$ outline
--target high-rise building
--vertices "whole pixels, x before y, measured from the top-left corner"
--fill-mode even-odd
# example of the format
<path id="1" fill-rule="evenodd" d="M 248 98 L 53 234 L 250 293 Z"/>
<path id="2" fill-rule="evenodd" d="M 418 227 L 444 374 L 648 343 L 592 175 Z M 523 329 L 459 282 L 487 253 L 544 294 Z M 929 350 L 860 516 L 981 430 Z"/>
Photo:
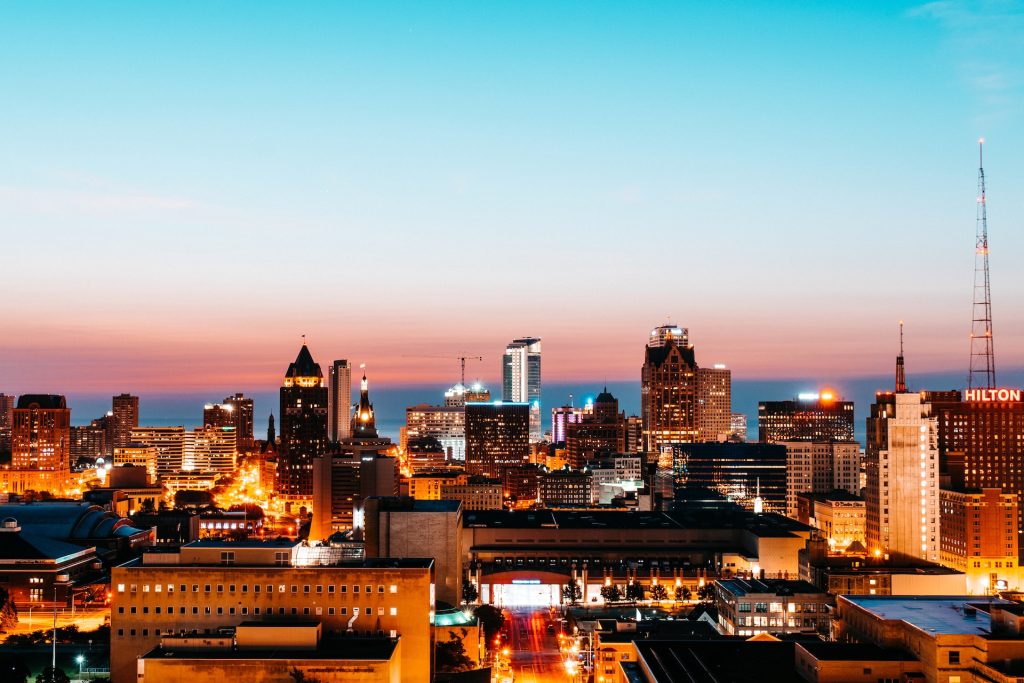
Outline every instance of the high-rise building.
<path id="1" fill-rule="evenodd" d="M 16 401 L 16 397 L 10 395 L 0 394 L 0 454 L 9 454 L 11 449 L 11 432 L 13 425 L 13 412 Z"/>
<path id="2" fill-rule="evenodd" d="M 13 412 L 11 469 L 30 473 L 39 484 L 37 490 L 62 491 L 70 475 L 70 412 L 62 395 L 21 395 Z"/>
<path id="3" fill-rule="evenodd" d="M 725 365 L 717 364 L 711 367 L 698 368 L 697 373 L 698 394 L 697 409 L 697 441 L 726 441 L 730 436 L 732 411 L 731 400 L 731 372 Z"/>
<path id="4" fill-rule="evenodd" d="M 153 483 L 157 481 L 157 447 L 136 443 L 132 443 L 127 446 L 115 448 L 113 456 L 114 466 L 125 466 L 143 467 L 146 471 L 148 483 Z"/>
<path id="5" fill-rule="evenodd" d="M 156 454 L 156 470 L 158 478 L 164 478 L 182 471 L 185 454 L 185 428 L 181 425 L 171 427 L 142 427 L 132 430 L 131 435 L 132 445 L 137 445 L 144 448 L 152 448 Z"/>
<path id="6" fill-rule="evenodd" d="M 368 380 L 364 372 L 361 382 L 360 400 L 352 417 L 350 430 L 352 439 L 378 439 L 378 434 L 375 425 L 375 416 L 373 406 L 369 399 L 368 392 Z"/>
<path id="7" fill-rule="evenodd" d="M 181 470 L 185 472 L 193 472 L 229 474 L 235 471 L 237 458 L 236 433 L 234 426 L 211 426 L 195 429 L 185 433 L 184 450 Z"/>
<path id="8" fill-rule="evenodd" d="M 758 408 L 758 423 L 759 441 L 763 443 L 776 443 L 784 441 L 854 441 L 854 403 L 837 398 L 832 390 L 824 390 L 819 393 L 800 394 L 795 400 L 760 402 Z"/>
<path id="9" fill-rule="evenodd" d="M 80 460 L 91 461 L 106 455 L 109 451 L 107 447 L 107 433 L 105 429 L 91 426 L 71 426 L 69 431 L 70 443 L 70 461 L 73 465 Z"/>
<path id="10" fill-rule="evenodd" d="M 112 398 L 112 430 L 110 442 L 108 446 L 108 453 L 113 454 L 113 448 L 127 445 L 131 440 L 131 430 L 139 426 L 139 397 L 123 393 Z"/>
<path id="11" fill-rule="evenodd" d="M 644 442 L 643 419 L 639 416 L 635 416 L 626 417 L 626 453 L 640 453 L 644 452 Z"/>
<path id="12" fill-rule="evenodd" d="M 580 469 L 587 461 L 600 457 L 605 457 L 624 452 L 626 448 L 626 419 L 624 414 L 618 412 L 618 401 L 606 389 L 596 397 L 591 411 L 582 415 L 580 421 L 566 424 L 566 460 L 573 469 Z"/>
<path id="13" fill-rule="evenodd" d="M 304 343 L 294 362 L 288 366 L 280 391 L 280 452 L 277 475 L 278 494 L 289 499 L 308 500 L 313 494 L 312 460 L 326 453 L 329 441 L 327 431 L 328 401 L 328 391 L 320 366 L 313 359 L 307 347 Z"/>
<path id="14" fill-rule="evenodd" d="M 203 426 L 215 428 L 230 427 L 234 428 L 235 424 L 234 405 L 225 403 L 223 404 L 214 404 L 208 403 L 204 405 L 203 418 Z"/>
<path id="15" fill-rule="evenodd" d="M 867 445 L 865 459 L 866 481 L 865 496 L 867 520 L 866 534 L 869 552 L 909 556 L 935 562 L 939 560 L 940 527 L 938 425 L 926 392 L 910 393 L 878 392 L 867 422 Z"/>
<path id="16" fill-rule="evenodd" d="M 693 346 L 689 344 L 687 331 L 674 325 L 665 325 L 652 330 L 649 341 L 645 349 L 645 358 L 641 373 L 641 395 L 645 448 L 648 452 L 655 453 L 672 444 L 694 442 L 698 438 L 697 407 L 698 392 L 697 369 Z"/>
<path id="17" fill-rule="evenodd" d="M 978 595 L 993 594 L 999 591 L 1019 588 L 1020 566 L 1018 559 L 1018 496 L 1013 493 L 1004 493 L 998 488 L 986 488 L 969 492 L 940 489 L 941 522 L 940 563 L 967 574 L 968 593 Z"/>
<path id="18" fill-rule="evenodd" d="M 542 440 L 541 408 L 541 338 L 526 337 L 513 340 L 506 348 L 503 358 L 503 402 L 520 402 L 530 404 L 530 429 L 529 434 L 530 442 L 538 442 Z"/>
<path id="19" fill-rule="evenodd" d="M 672 445 L 674 480 L 675 491 L 683 489 L 709 489 L 750 510 L 784 514 L 786 510 L 786 449 L 778 444 L 705 442 Z"/>
<path id="20" fill-rule="evenodd" d="M 436 406 L 421 404 L 406 408 L 406 421 L 403 448 L 410 442 L 426 438 L 436 439 L 447 453 L 448 460 L 465 461 L 465 407 L 451 406 Z"/>
<path id="21" fill-rule="evenodd" d="M 464 407 L 467 402 L 487 402 L 491 401 L 491 392 L 478 381 L 469 386 L 465 386 L 460 383 L 453 386 L 445 392 L 445 401 L 444 405 L 450 407 Z"/>
<path id="22" fill-rule="evenodd" d="M 351 436 L 351 414 L 352 410 L 351 377 L 351 365 L 347 359 L 339 359 L 332 362 L 329 375 L 328 420 L 329 439 L 334 443 Z"/>
<path id="23" fill-rule="evenodd" d="M 797 519 L 797 496 L 801 493 L 827 493 L 836 489 L 840 489 L 856 496 L 860 494 L 860 448 L 858 442 L 812 441 L 788 441 L 778 443 L 786 448 L 787 486 L 787 516 Z"/>
<path id="24" fill-rule="evenodd" d="M 237 393 L 224 399 L 224 405 L 229 405 L 233 407 L 234 423 L 237 439 L 237 447 L 240 452 L 251 452 L 254 447 L 254 403 L 252 398 L 247 398 L 241 393 Z"/>
<path id="25" fill-rule="evenodd" d="M 314 540 L 325 540 L 335 533 L 351 529 L 362 528 L 364 501 L 371 496 L 396 496 L 399 492 L 398 459 L 379 453 L 340 452 L 327 454 L 314 460 L 313 520 L 311 525 L 309 539 Z"/>
<path id="26" fill-rule="evenodd" d="M 555 445 L 566 441 L 567 426 L 580 421 L 584 414 L 584 409 L 581 407 L 575 407 L 570 405 L 558 407 L 552 409 L 552 418 L 551 441 Z"/>
<path id="27" fill-rule="evenodd" d="M 467 403 L 465 408 L 466 420 L 466 473 L 484 475 L 491 477 L 500 477 L 505 467 L 517 467 L 529 462 L 529 430 L 530 404 L 517 402 L 513 403 L 499 401 L 488 403 Z"/>
<path id="28" fill-rule="evenodd" d="M 747 416 L 743 413 L 732 413 L 730 420 L 730 430 L 729 441 L 743 442 L 747 441 L 748 433 L 748 429 Z"/>

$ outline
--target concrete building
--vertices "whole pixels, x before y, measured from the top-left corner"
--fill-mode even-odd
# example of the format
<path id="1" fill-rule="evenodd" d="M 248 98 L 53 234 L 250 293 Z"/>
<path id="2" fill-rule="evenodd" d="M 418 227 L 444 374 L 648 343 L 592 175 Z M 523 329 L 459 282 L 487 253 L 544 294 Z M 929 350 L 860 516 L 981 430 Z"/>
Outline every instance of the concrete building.
<path id="1" fill-rule="evenodd" d="M 797 496 L 801 493 L 825 493 L 838 489 L 857 496 L 860 492 L 860 448 L 858 442 L 814 441 L 784 441 L 776 443 L 786 448 L 786 515 L 797 518 Z"/>
<path id="2" fill-rule="evenodd" d="M 112 397 L 111 430 L 107 453 L 112 454 L 114 448 L 126 445 L 131 441 L 131 431 L 139 426 L 139 397 L 124 393 Z"/>
<path id="3" fill-rule="evenodd" d="M 636 492 L 643 488 L 643 459 L 637 456 L 627 455 L 619 455 L 612 458 L 592 462 L 587 464 L 587 470 L 591 475 L 591 503 L 598 505 L 610 505 L 613 498 Z"/>
<path id="4" fill-rule="evenodd" d="M 252 398 L 245 397 L 243 393 L 235 393 L 234 395 L 226 397 L 223 402 L 224 405 L 232 406 L 234 420 L 232 425 L 235 429 L 237 440 L 237 448 L 239 452 L 246 453 L 252 452 L 255 446 L 254 435 L 254 402 Z"/>
<path id="5" fill-rule="evenodd" d="M 566 459 L 571 468 L 580 469 L 588 461 L 601 457 L 605 457 L 626 451 L 626 415 L 619 412 L 617 399 L 605 388 L 578 420 L 565 424 Z"/>
<path id="6" fill-rule="evenodd" d="M 590 473 L 586 471 L 564 470 L 559 470 L 543 474 L 539 480 L 539 495 L 542 506 L 590 507 L 592 486 Z"/>
<path id="7" fill-rule="evenodd" d="M 864 494 L 866 502 L 868 548 L 870 552 L 907 555 L 938 563 L 940 534 L 938 423 L 924 393 L 900 393 L 884 392 L 877 395 L 867 422 L 867 445 L 865 461 L 867 484 Z"/>
<path id="8" fill-rule="evenodd" d="M 107 430 L 103 428 L 90 426 L 76 426 L 72 425 L 69 429 L 69 458 L 72 465 L 82 461 L 94 461 L 99 457 L 108 457 L 110 450 L 107 446 Z"/>
<path id="9" fill-rule="evenodd" d="M 999 591 L 1020 590 L 1020 568 L 1018 560 L 1018 502 L 1016 493 L 1003 493 L 1001 488 L 988 488 L 978 491 L 962 491 L 940 490 L 941 537 L 940 548 L 940 561 L 943 565 L 967 573 L 967 593 L 973 595 L 990 595 Z"/>
<path id="10" fill-rule="evenodd" d="M 462 557 L 462 507 L 460 502 L 452 500 L 418 501 L 408 497 L 373 497 L 365 500 L 365 552 L 367 558 L 432 558 L 434 562 L 436 599 L 457 607 L 461 602 L 463 574 Z"/>
<path id="11" fill-rule="evenodd" d="M 225 427 L 208 427 L 198 428 L 184 433 L 184 447 L 181 470 L 186 473 L 194 472 L 224 475 L 234 473 L 237 461 L 236 433 L 234 425 Z"/>
<path id="12" fill-rule="evenodd" d="M 467 403 L 465 407 L 466 431 L 466 473 L 491 477 L 500 477 L 504 468 L 520 466 L 529 462 L 530 404 L 520 402 L 512 403 L 498 401 L 490 403 Z"/>
<path id="13" fill-rule="evenodd" d="M 23 477 L 19 484 L 25 488 L 9 492 L 19 493 L 29 489 L 62 494 L 70 478 L 70 412 L 62 395 L 33 395 L 21 395 L 13 412 L 11 461 L 10 470 L 21 472 Z"/>
<path id="14" fill-rule="evenodd" d="M 731 384 L 731 372 L 725 365 L 717 364 L 711 367 L 697 368 L 697 441 L 724 441 L 728 439 L 732 428 Z"/>
<path id="15" fill-rule="evenodd" d="M 675 489 L 700 488 L 715 491 L 750 510 L 755 510 L 755 501 L 760 498 L 764 512 L 786 513 L 787 509 L 787 482 L 786 449 L 779 444 L 751 443 L 726 443 L 709 442 L 699 443 L 674 444 L 671 448 Z"/>
<path id="16" fill-rule="evenodd" d="M 320 366 L 312 358 L 307 346 L 303 344 L 294 362 L 289 365 L 280 389 L 280 448 L 277 473 L 277 494 L 290 502 L 308 501 L 313 491 L 313 460 L 327 452 L 329 440 L 327 431 L 328 401 L 328 390 Z"/>
<path id="17" fill-rule="evenodd" d="M 158 473 L 158 449 L 153 445 L 132 442 L 123 447 L 114 448 L 113 459 L 114 466 L 134 466 L 144 468 L 147 475 L 148 482 L 152 484 L 157 481 Z"/>
<path id="18" fill-rule="evenodd" d="M 729 441 L 746 442 L 748 439 L 748 423 L 747 416 L 742 413 L 732 413 L 730 419 L 730 428 Z"/>
<path id="19" fill-rule="evenodd" d="M 560 406 L 552 409 L 552 418 L 551 441 L 554 445 L 566 441 L 567 425 L 579 422 L 585 413 L 584 408 L 571 406 Z"/>
<path id="20" fill-rule="evenodd" d="M 149 448 L 156 451 L 156 465 L 158 478 L 163 479 L 182 470 L 185 453 L 185 429 L 182 425 L 172 427 L 141 427 L 131 431 L 131 443 L 143 448 Z"/>
<path id="21" fill-rule="evenodd" d="M 795 518 L 821 531 L 830 551 L 834 553 L 854 552 L 859 548 L 861 553 L 866 552 L 866 509 L 864 499 L 841 489 L 836 489 L 826 493 L 798 493 L 798 513 Z"/>
<path id="22" fill-rule="evenodd" d="M 644 438 L 644 451 L 655 453 L 661 452 L 663 446 L 696 441 L 698 437 L 697 411 L 698 391 L 697 368 L 693 346 L 689 344 L 687 330 L 673 325 L 667 325 L 653 329 L 645 349 L 645 357 L 641 372 L 641 391 Z"/>
<path id="23" fill-rule="evenodd" d="M 348 633 L 399 639 L 402 681 L 430 681 L 432 665 L 430 613 L 434 608 L 433 561 L 429 559 L 372 559 L 361 562 L 339 561 L 341 549 L 308 547 L 291 541 L 229 541 L 207 540 L 185 545 L 177 551 L 168 549 L 144 554 L 142 558 L 113 568 L 111 575 L 111 678 L 114 683 L 136 681 L 138 658 L 154 650 L 165 636 L 190 634 L 214 636 L 250 621 L 269 623 L 298 619 L 318 621 L 327 637 L 336 638 Z"/>
<path id="24" fill-rule="evenodd" d="M 336 532 L 363 527 L 364 511 L 364 500 L 374 496 L 396 496 L 399 492 L 398 460 L 379 452 L 365 453 L 339 452 L 314 459 L 314 489 L 312 499 L 313 518 L 309 536 L 310 540 L 326 540 Z"/>
<path id="25" fill-rule="evenodd" d="M 786 441 L 836 441 L 849 442 L 854 441 L 854 403 L 836 397 L 833 391 L 825 389 L 818 393 L 801 394 L 794 400 L 760 402 L 758 408 L 758 424 L 759 440 L 763 443 L 776 443 Z"/>
<path id="26" fill-rule="evenodd" d="M 409 441 L 426 438 L 435 438 L 446 451 L 449 459 L 461 462 L 465 462 L 466 436 L 465 406 L 431 406 L 424 403 L 406 408 L 406 421 L 404 435 L 405 442 L 401 444 L 404 449 Z"/>

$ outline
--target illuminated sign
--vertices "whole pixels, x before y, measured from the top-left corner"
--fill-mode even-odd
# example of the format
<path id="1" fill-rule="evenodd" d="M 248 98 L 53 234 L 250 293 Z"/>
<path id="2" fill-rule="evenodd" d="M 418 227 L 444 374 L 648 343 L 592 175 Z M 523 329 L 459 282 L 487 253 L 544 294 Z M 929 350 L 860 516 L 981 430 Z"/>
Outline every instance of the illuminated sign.
<path id="1" fill-rule="evenodd" d="M 512 582 L 513 585 L 538 585 L 541 583 L 539 579 L 513 579 Z"/>
<path id="2" fill-rule="evenodd" d="M 1021 402 L 1021 389 L 1003 389 L 967 389 L 964 393 L 964 400 L 970 402 L 994 402 L 998 401 L 1009 402 Z"/>

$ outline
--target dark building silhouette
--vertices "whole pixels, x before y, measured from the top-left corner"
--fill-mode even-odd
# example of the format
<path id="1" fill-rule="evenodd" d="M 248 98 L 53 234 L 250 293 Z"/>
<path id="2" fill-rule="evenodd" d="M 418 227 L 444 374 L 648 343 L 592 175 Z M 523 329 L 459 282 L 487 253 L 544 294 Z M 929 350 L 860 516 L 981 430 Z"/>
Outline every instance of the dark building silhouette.
<path id="1" fill-rule="evenodd" d="M 839 400 L 830 392 L 819 393 L 793 400 L 759 402 L 758 419 L 759 441 L 763 443 L 775 443 L 785 441 L 854 441 L 854 402 Z"/>
<path id="2" fill-rule="evenodd" d="M 499 401 L 488 403 L 466 403 L 466 473 L 483 475 L 491 477 L 500 477 L 505 468 L 522 466 L 529 461 L 529 433 L 530 403 L 512 403 Z"/>
<path id="3" fill-rule="evenodd" d="M 701 488 L 713 490 L 748 509 L 756 509 L 755 499 L 760 497 L 764 512 L 786 513 L 786 447 L 776 444 L 713 442 L 673 445 L 674 488 L 678 491 L 684 489 Z"/>
<path id="4" fill-rule="evenodd" d="M 112 398 L 112 419 L 110 427 L 111 431 L 108 441 L 108 452 L 113 453 L 113 448 L 124 447 L 131 443 L 131 430 L 139 427 L 139 397 L 123 393 Z"/>
<path id="5" fill-rule="evenodd" d="M 576 422 L 570 422 L 565 425 L 566 439 L 566 459 L 572 468 L 579 469 L 587 462 L 596 458 L 624 452 L 626 448 L 626 421 L 625 414 L 618 411 L 618 401 L 605 388 L 594 401 L 592 412 L 583 414 Z"/>
<path id="6" fill-rule="evenodd" d="M 288 367 L 280 392 L 280 452 L 277 475 L 277 493 L 292 499 L 309 500 L 313 492 L 313 459 L 327 452 L 328 442 L 327 427 L 328 393 L 320 366 L 313 359 L 307 347 L 304 343 L 295 361 Z"/>

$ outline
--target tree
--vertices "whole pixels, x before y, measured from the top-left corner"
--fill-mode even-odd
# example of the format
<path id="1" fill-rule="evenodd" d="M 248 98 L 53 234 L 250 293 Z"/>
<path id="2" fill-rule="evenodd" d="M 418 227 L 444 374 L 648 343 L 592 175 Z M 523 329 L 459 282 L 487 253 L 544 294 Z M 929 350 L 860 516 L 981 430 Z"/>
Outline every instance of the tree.
<path id="1" fill-rule="evenodd" d="M 577 580 L 571 578 L 561 589 L 561 594 L 563 601 L 573 605 L 577 604 L 582 598 L 582 590 Z"/>
<path id="2" fill-rule="evenodd" d="M 6 631 L 14 627 L 19 622 L 18 610 L 8 591 L 0 586 L 0 631 Z"/>
<path id="3" fill-rule="evenodd" d="M 505 619 L 502 611 L 491 605 L 485 604 L 475 607 L 474 614 L 483 627 L 488 641 L 502 628 Z"/>
<path id="4" fill-rule="evenodd" d="M 438 640 L 435 644 L 435 662 L 437 671 L 447 673 L 462 672 L 474 668 L 474 661 L 466 654 L 464 639 L 468 634 L 468 629 L 462 628 L 461 635 L 449 630 L 447 642 Z"/>
<path id="5" fill-rule="evenodd" d="M 465 603 L 471 603 L 476 601 L 479 596 L 479 592 L 475 583 L 468 580 L 462 584 L 462 601 Z"/>
<path id="6" fill-rule="evenodd" d="M 637 582 L 632 582 L 627 585 L 625 595 L 626 599 L 632 602 L 641 601 L 645 599 L 645 591 L 642 585 Z"/>
<path id="7" fill-rule="evenodd" d="M 697 594 L 700 601 L 708 603 L 713 602 L 714 598 L 714 592 L 711 584 L 704 584 L 706 585 L 699 586 Z"/>
<path id="8" fill-rule="evenodd" d="M 600 593 L 605 602 L 617 602 L 621 600 L 623 596 L 621 589 L 616 585 L 610 584 L 604 586 L 600 589 Z"/>
<path id="9" fill-rule="evenodd" d="M 70 683 L 70 679 L 66 673 L 60 668 L 55 669 L 49 665 L 44 668 L 42 672 L 36 676 L 35 683 Z"/>
<path id="10" fill-rule="evenodd" d="M 689 601 L 691 598 L 691 592 L 688 587 L 680 585 L 676 587 L 675 592 L 675 600 L 678 602 Z"/>
<path id="11" fill-rule="evenodd" d="M 668 592 L 663 584 L 658 583 L 652 586 L 650 592 L 652 600 L 659 601 L 663 601 L 668 599 Z"/>
<path id="12" fill-rule="evenodd" d="M 30 674 L 30 670 L 21 657 L 14 654 L 0 655 L 0 680 L 15 683 L 26 683 Z"/>

